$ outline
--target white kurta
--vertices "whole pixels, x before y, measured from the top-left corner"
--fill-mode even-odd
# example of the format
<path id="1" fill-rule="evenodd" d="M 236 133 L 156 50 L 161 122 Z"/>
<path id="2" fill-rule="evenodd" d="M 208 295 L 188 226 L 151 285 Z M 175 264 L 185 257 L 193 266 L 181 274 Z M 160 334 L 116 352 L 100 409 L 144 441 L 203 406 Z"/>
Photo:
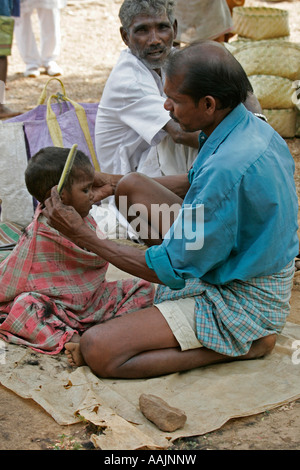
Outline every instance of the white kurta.
<path id="1" fill-rule="evenodd" d="M 107 81 L 98 109 L 95 130 L 95 139 L 96 151 L 102 171 L 115 174 L 125 174 L 133 171 L 137 171 L 152 176 L 157 176 L 163 174 L 173 174 L 186 172 L 190 166 L 197 153 L 195 149 L 190 149 L 175 143 L 163 129 L 170 119 L 169 112 L 164 109 L 165 97 L 161 78 L 156 72 L 147 68 L 130 50 L 123 50 L 118 61 Z"/>

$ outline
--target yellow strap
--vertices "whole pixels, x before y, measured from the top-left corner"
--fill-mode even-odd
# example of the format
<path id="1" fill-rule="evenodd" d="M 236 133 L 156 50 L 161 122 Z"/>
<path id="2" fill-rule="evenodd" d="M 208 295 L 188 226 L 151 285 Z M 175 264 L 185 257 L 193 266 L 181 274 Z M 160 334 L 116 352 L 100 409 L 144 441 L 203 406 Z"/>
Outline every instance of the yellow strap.
<path id="1" fill-rule="evenodd" d="M 52 109 L 51 104 L 51 99 L 55 98 L 58 96 L 56 95 L 51 95 L 48 100 L 46 118 L 51 138 L 53 142 L 54 146 L 60 147 L 64 147 L 63 143 L 63 139 L 60 127 L 57 120 L 56 115 Z"/>
<path id="2" fill-rule="evenodd" d="M 55 80 L 59 82 L 61 86 L 62 90 L 62 94 L 65 95 L 66 93 L 65 88 L 63 83 L 60 79 L 56 77 L 51 77 L 46 83 L 37 103 L 38 105 L 43 104 L 45 103 L 47 94 L 47 88 L 49 84 L 52 80 Z"/>
<path id="3" fill-rule="evenodd" d="M 65 97 L 64 99 L 69 102 L 74 106 L 78 120 L 85 137 L 91 156 L 94 166 L 94 167 L 96 171 L 100 171 L 99 163 L 98 162 L 94 148 L 89 129 L 85 111 L 83 107 L 76 102 Z"/>

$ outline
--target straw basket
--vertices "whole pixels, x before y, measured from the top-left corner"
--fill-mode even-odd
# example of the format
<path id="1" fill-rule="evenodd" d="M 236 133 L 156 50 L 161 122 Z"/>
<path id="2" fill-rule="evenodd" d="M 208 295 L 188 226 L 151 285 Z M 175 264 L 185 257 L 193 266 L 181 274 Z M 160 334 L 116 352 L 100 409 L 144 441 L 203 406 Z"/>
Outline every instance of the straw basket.
<path id="1" fill-rule="evenodd" d="M 257 41 L 253 41 L 242 44 L 231 50 L 233 54 L 243 67 L 248 76 L 253 75 L 274 75 L 290 79 L 291 80 L 295 80 L 300 78 L 300 45 L 286 41 L 273 40 L 267 41 L 268 40 Z"/>
<path id="2" fill-rule="evenodd" d="M 285 109 L 292 108 L 294 105 L 292 98 L 294 93 L 293 82 L 290 80 L 282 77 L 267 75 L 253 75 L 248 77 L 252 85 L 254 93 L 259 101 L 262 107 L 268 109 Z"/>
<path id="3" fill-rule="evenodd" d="M 284 138 L 290 138 L 294 137 L 296 133 L 297 111 L 294 107 L 289 109 L 263 109 L 263 113 L 267 118 L 270 125 Z"/>
<path id="4" fill-rule="evenodd" d="M 277 37 L 288 36 L 290 32 L 289 29 L 289 24 L 288 11 L 276 8 L 260 7 L 235 7 L 233 10 L 233 20 L 235 33 L 243 37 L 259 40 Z"/>

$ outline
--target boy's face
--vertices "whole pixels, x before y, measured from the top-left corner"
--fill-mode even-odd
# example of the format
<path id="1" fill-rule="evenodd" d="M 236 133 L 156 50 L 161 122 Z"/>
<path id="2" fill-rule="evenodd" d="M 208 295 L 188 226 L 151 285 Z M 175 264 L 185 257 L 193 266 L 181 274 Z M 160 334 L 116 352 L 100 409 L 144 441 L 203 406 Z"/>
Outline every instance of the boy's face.
<path id="1" fill-rule="evenodd" d="M 94 194 L 93 190 L 94 176 L 94 171 L 91 167 L 91 172 L 86 172 L 80 171 L 76 172 L 76 179 L 75 177 L 70 190 L 63 189 L 61 196 L 62 201 L 64 204 L 73 206 L 76 211 L 80 214 L 82 218 L 86 217 L 89 213 L 94 202 Z"/>

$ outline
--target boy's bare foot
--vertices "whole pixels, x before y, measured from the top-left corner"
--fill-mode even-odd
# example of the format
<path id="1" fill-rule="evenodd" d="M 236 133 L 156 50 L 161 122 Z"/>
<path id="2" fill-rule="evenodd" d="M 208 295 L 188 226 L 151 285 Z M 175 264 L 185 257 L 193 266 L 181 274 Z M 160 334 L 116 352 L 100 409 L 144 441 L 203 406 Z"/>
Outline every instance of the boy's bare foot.
<path id="1" fill-rule="evenodd" d="M 85 362 L 81 353 L 80 349 L 80 345 L 79 343 L 80 339 L 79 335 L 74 334 L 71 341 L 65 344 L 65 353 L 67 356 L 70 365 L 79 367 L 80 366 L 85 365 Z"/>
<path id="2" fill-rule="evenodd" d="M 76 343 L 70 342 L 65 344 L 65 353 L 67 356 L 70 365 L 79 367 L 80 366 L 85 365 L 85 362 L 81 353 L 79 343 Z"/>

